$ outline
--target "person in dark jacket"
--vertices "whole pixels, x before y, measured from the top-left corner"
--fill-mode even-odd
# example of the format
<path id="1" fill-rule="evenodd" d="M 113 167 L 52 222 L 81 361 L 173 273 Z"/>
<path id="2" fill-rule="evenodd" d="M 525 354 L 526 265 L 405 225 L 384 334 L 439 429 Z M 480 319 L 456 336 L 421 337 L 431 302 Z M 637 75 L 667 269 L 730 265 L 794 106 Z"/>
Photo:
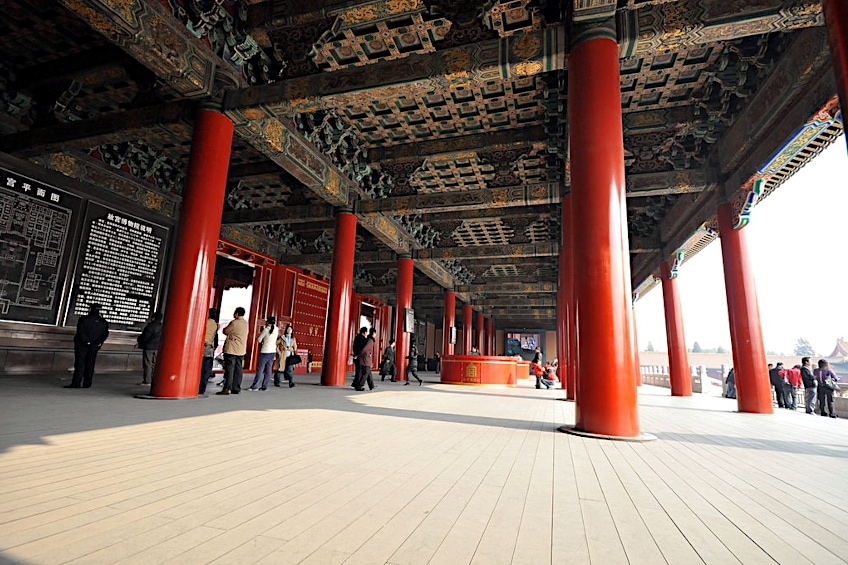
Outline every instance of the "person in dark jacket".
<path id="1" fill-rule="evenodd" d="M 814 414 L 817 397 L 817 381 L 813 373 L 810 357 L 802 357 L 801 372 L 802 382 L 805 388 L 805 412 L 808 414 Z"/>
<path id="2" fill-rule="evenodd" d="M 733 368 L 731 368 L 727 376 L 726 381 L 727 387 L 726 398 L 736 399 L 735 373 Z"/>
<path id="3" fill-rule="evenodd" d="M 381 380 L 385 381 L 386 376 L 390 377 L 391 382 L 395 382 L 397 373 L 396 360 L 395 340 L 393 338 L 385 349 L 382 355 L 380 370 Z"/>
<path id="4" fill-rule="evenodd" d="M 354 366 L 354 378 L 351 386 L 356 389 L 364 388 L 361 380 L 363 376 L 360 363 L 360 354 L 367 341 L 367 337 L 368 327 L 361 327 L 352 344 L 352 354 Z"/>
<path id="5" fill-rule="evenodd" d="M 373 390 L 375 386 L 373 382 L 372 373 L 373 359 L 376 342 L 375 334 L 376 330 L 372 329 L 359 355 L 359 363 L 361 374 L 359 382 L 359 386 L 354 389 L 358 391 L 363 391 L 366 383 L 368 384 L 369 390 Z"/>
<path id="6" fill-rule="evenodd" d="M 78 320 L 76 332 L 74 336 L 74 347 L 75 359 L 72 383 L 63 388 L 91 388 L 97 353 L 109 335 L 108 324 L 100 314 L 101 305 L 92 303 L 89 308 L 89 313 Z"/>
<path id="7" fill-rule="evenodd" d="M 534 356 L 531 362 L 539 365 L 542 366 L 544 365 L 543 359 L 543 355 L 539 347 L 534 348 Z"/>
<path id="8" fill-rule="evenodd" d="M 406 369 L 406 381 L 405 386 L 410 385 L 410 375 L 417 379 L 420 387 L 423 382 L 417 375 L 418 364 L 418 352 L 415 344 L 411 342 L 409 353 L 407 357 L 408 363 Z"/>
<path id="9" fill-rule="evenodd" d="M 776 366 L 772 367 L 769 363 L 769 375 L 770 383 L 774 388 L 776 400 L 780 408 L 788 408 L 784 395 L 783 378 L 780 373 L 783 369 L 783 362 L 778 362 Z"/>
<path id="10" fill-rule="evenodd" d="M 150 317 L 147 324 L 137 339 L 138 346 L 143 352 L 142 364 L 143 368 L 143 379 L 140 385 L 151 385 L 161 338 L 162 326 L 162 314 L 159 312 L 154 312 Z"/>

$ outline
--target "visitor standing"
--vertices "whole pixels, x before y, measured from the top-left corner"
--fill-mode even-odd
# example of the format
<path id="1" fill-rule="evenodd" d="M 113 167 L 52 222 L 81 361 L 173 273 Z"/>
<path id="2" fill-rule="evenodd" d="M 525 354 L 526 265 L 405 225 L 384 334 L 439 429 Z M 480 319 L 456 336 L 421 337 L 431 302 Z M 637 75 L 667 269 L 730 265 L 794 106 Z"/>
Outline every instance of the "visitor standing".
<path id="1" fill-rule="evenodd" d="M 97 355 L 99 351 L 109 334 L 108 323 L 100 314 L 101 306 L 97 304 L 90 304 L 88 313 L 80 318 L 77 323 L 77 328 L 74 338 L 74 371 L 71 383 L 63 388 L 90 388 L 92 385 L 94 369 Z"/>
<path id="2" fill-rule="evenodd" d="M 802 357 L 801 371 L 802 381 L 805 388 L 805 412 L 808 414 L 814 414 L 817 397 L 817 381 L 812 369 L 810 357 Z"/>
<path id="3" fill-rule="evenodd" d="M 802 383 L 800 364 L 788 369 L 784 369 L 783 375 L 784 381 L 784 394 L 785 400 L 789 409 L 794 410 L 798 407 L 796 406 L 797 396 L 797 392 Z"/>
<path id="4" fill-rule="evenodd" d="M 368 327 L 361 327 L 352 344 L 352 353 L 354 368 L 354 378 L 351 386 L 356 389 L 364 388 L 361 381 L 363 376 L 362 374 L 360 362 L 360 354 L 367 341 L 367 337 Z"/>
<path id="5" fill-rule="evenodd" d="M 278 329 L 276 325 L 276 319 L 273 315 L 266 319 L 266 323 L 263 327 L 257 339 L 260 347 L 258 364 L 253 382 L 249 390 L 254 391 L 258 389 L 262 391 L 266 391 L 270 383 L 274 361 L 276 356 L 276 343 L 278 335 Z"/>
<path id="6" fill-rule="evenodd" d="M 243 361 L 247 347 L 248 324 L 244 317 L 246 312 L 244 308 L 239 307 L 234 310 L 234 319 L 223 329 L 226 339 L 223 350 L 224 360 L 224 378 L 223 389 L 215 394 L 220 395 L 239 394 L 241 390 L 241 382 L 243 375 Z"/>
<path id="7" fill-rule="evenodd" d="M 736 399 L 735 373 L 733 368 L 731 368 L 728 373 L 726 380 L 727 388 L 726 397 L 732 399 Z"/>
<path id="8" fill-rule="evenodd" d="M 783 379 L 781 372 L 783 369 L 783 362 L 778 362 L 776 366 L 769 364 L 769 375 L 770 383 L 773 387 L 778 407 L 783 408 L 787 407 L 786 401 L 784 396 Z"/>
<path id="9" fill-rule="evenodd" d="M 289 388 L 295 387 L 294 372 L 295 363 L 293 361 L 293 357 L 296 353 L 297 343 L 294 333 L 292 324 L 287 324 L 282 334 L 278 337 L 276 342 L 277 360 L 277 371 L 275 374 L 275 386 L 281 386 L 279 378 L 279 371 L 282 367 L 283 373 L 283 377 L 288 383 Z"/>
<path id="10" fill-rule="evenodd" d="M 145 327 L 137 339 L 137 345 L 141 349 L 143 354 L 142 359 L 143 379 L 140 385 L 151 385 L 161 338 L 162 326 L 162 314 L 159 312 L 154 312 L 148 319 L 148 323 Z"/>
<path id="11" fill-rule="evenodd" d="M 375 387 L 372 376 L 373 356 L 376 345 L 376 337 L 375 339 L 376 330 L 372 329 L 360 353 L 359 357 L 360 369 L 362 373 L 359 383 L 359 387 L 354 388 L 358 391 L 363 391 L 366 383 L 371 391 Z"/>
<path id="12" fill-rule="evenodd" d="M 417 373 L 418 365 L 418 352 L 417 347 L 413 341 L 410 345 L 409 353 L 407 357 L 408 363 L 406 369 L 406 381 L 405 386 L 410 385 L 410 375 L 414 377 L 418 382 L 419 386 L 421 386 L 423 382 L 419 377 Z"/>
<path id="13" fill-rule="evenodd" d="M 818 362 L 818 368 L 813 371 L 816 378 L 819 408 L 821 416 L 828 416 L 832 418 L 837 418 L 834 411 L 833 394 L 834 390 L 828 384 L 835 383 L 839 380 L 835 373 L 831 370 L 828 362 L 821 358 Z"/>
<path id="14" fill-rule="evenodd" d="M 381 361 L 380 370 L 381 380 L 385 381 L 386 376 L 390 377 L 390 382 L 396 382 L 397 367 L 396 366 L 396 355 L 395 344 L 396 342 L 393 338 L 383 352 Z"/>
<path id="15" fill-rule="evenodd" d="M 206 391 L 208 380 L 213 375 L 213 369 L 215 353 L 218 345 L 219 313 L 218 309 L 211 307 L 208 311 L 208 317 L 205 323 L 204 345 L 199 388 L 199 395 L 204 395 Z"/>

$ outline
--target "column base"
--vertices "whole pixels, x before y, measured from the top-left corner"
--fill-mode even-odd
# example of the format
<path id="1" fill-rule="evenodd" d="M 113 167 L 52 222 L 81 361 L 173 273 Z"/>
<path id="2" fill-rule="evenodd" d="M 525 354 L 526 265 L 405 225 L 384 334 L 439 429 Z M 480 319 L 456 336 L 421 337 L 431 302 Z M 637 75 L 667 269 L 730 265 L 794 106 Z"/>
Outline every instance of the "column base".
<path id="1" fill-rule="evenodd" d="M 189 397 L 165 397 L 155 396 L 144 394 L 137 394 L 132 397 L 139 399 L 169 400 L 190 400 L 202 398 L 206 398 L 209 396 L 207 394 Z"/>
<path id="2" fill-rule="evenodd" d="M 641 434 L 635 437 L 629 436 L 612 436 L 592 433 L 580 430 L 573 426 L 560 426 L 557 431 L 569 434 L 589 438 L 609 440 L 642 443 L 657 440 L 657 437 L 651 434 Z"/>

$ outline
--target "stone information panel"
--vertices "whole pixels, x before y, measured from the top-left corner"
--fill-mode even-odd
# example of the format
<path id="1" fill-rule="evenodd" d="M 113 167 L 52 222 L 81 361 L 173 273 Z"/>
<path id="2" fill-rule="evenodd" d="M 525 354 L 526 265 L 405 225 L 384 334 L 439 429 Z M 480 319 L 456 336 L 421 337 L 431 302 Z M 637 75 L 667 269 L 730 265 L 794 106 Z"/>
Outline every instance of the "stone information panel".
<path id="1" fill-rule="evenodd" d="M 34 323 L 55 324 L 58 318 L 62 294 L 67 275 L 70 247 L 75 225 L 79 220 L 81 199 L 68 193 L 0 167 L 0 319 Z"/>
<path id="2" fill-rule="evenodd" d="M 110 329 L 127 330 L 141 330 L 156 305 L 164 263 L 164 254 L 168 232 L 167 228 L 134 217 L 122 212 L 113 211 L 94 203 L 89 203 L 80 253 L 76 268 L 71 306 L 66 321 L 67 326 L 75 325 L 78 318 L 87 313 L 90 304 L 96 303 L 102 305 L 102 313 L 110 325 Z"/>

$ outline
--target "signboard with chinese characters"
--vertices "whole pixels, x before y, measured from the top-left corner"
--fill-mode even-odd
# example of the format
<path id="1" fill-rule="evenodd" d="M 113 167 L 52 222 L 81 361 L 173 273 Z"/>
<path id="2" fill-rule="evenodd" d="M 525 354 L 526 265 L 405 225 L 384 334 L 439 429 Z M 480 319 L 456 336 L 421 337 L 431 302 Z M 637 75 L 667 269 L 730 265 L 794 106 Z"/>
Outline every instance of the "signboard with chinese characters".
<path id="1" fill-rule="evenodd" d="M 329 283 L 325 281 L 300 273 L 296 273 L 293 296 L 292 321 L 295 336 L 298 343 L 298 347 L 307 352 L 302 354 L 299 348 L 298 353 L 302 356 L 304 367 L 310 351 L 313 356 L 313 370 L 320 370 L 322 362 L 326 317 L 328 301 Z"/>
<path id="2" fill-rule="evenodd" d="M 122 212 L 113 211 L 90 201 L 87 210 L 79 255 L 76 266 L 70 307 L 65 323 L 66 327 L 75 325 L 78 318 L 87 313 L 90 304 L 101 304 L 101 312 L 110 325 L 110 329 L 127 330 L 141 330 L 156 306 L 163 268 L 168 229 Z"/>
<path id="3" fill-rule="evenodd" d="M 55 324 L 58 318 L 62 294 L 68 271 L 69 249 L 72 243 L 75 226 L 79 220 L 81 199 L 68 193 L 0 167 L 0 319 L 34 323 Z"/>

